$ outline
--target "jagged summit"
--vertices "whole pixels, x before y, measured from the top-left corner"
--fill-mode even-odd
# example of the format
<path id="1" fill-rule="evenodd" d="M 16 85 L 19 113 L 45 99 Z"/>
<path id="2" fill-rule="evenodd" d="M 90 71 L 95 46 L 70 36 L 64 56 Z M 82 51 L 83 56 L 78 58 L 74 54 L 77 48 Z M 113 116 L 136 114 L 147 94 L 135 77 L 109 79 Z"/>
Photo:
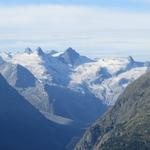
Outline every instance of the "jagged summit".
<path id="1" fill-rule="evenodd" d="M 41 47 L 39 47 L 35 50 L 37 54 L 41 56 L 42 55 L 44 55 L 44 53 Z"/>
<path id="2" fill-rule="evenodd" d="M 77 51 L 72 48 L 70 46 L 65 52 L 64 54 L 67 54 L 71 56 L 72 57 L 79 57 L 80 56 L 79 53 L 75 52 Z"/>
<path id="3" fill-rule="evenodd" d="M 25 49 L 25 53 L 29 54 L 33 53 L 32 49 L 28 47 L 28 48 Z"/>
<path id="4" fill-rule="evenodd" d="M 73 49 L 74 48 L 69 47 L 66 51 L 58 56 L 59 60 L 64 63 L 70 66 L 76 67 L 77 66 L 84 63 L 91 62 L 92 60 L 84 56 L 82 56 Z"/>
<path id="5" fill-rule="evenodd" d="M 75 50 L 70 47 L 64 52 L 65 53 L 60 54 L 59 58 L 62 62 L 66 64 L 71 65 L 73 66 L 76 62 L 76 61 L 80 56 Z"/>
<path id="6" fill-rule="evenodd" d="M 135 62 L 135 61 L 132 56 L 129 56 L 128 59 L 129 62 Z"/>

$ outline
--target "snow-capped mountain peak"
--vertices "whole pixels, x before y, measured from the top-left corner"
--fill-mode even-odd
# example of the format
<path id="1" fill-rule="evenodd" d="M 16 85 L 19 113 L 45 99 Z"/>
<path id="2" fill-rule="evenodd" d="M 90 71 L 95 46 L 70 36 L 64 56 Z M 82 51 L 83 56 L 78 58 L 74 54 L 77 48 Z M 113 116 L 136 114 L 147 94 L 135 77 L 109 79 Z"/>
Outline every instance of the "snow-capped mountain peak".
<path id="1" fill-rule="evenodd" d="M 128 61 L 132 63 L 135 62 L 132 56 L 129 56 L 128 59 Z"/>
<path id="2" fill-rule="evenodd" d="M 45 55 L 44 54 L 44 53 L 41 47 L 39 47 L 35 50 L 36 52 L 39 56 Z"/>
<path id="3" fill-rule="evenodd" d="M 65 63 L 71 65 L 73 65 L 80 55 L 73 49 L 71 47 L 67 49 L 64 53 L 59 56 L 60 60 Z"/>
<path id="4" fill-rule="evenodd" d="M 30 54 L 26 53 L 19 53 L 14 56 L 11 61 L 14 64 L 20 64 L 25 67 L 41 82 L 47 83 L 50 84 L 65 84 L 67 83 L 69 79 L 70 69 L 67 65 L 63 63 L 59 60 L 57 58 L 53 57 L 52 56 L 48 54 L 43 52 L 43 50 L 39 47 L 34 52 Z"/>
<path id="5" fill-rule="evenodd" d="M 25 51 L 25 53 L 29 54 L 33 53 L 32 49 L 30 48 L 26 48 Z"/>
<path id="6" fill-rule="evenodd" d="M 92 61 L 92 60 L 84 56 L 82 56 L 73 49 L 70 47 L 65 51 L 65 52 L 60 54 L 58 57 L 59 60 L 64 63 L 70 66 L 75 67 L 76 67 L 82 64 L 87 63 Z"/>
<path id="7" fill-rule="evenodd" d="M 70 47 L 63 53 L 69 55 L 71 57 L 79 57 L 79 53 L 78 53 L 72 48 Z"/>

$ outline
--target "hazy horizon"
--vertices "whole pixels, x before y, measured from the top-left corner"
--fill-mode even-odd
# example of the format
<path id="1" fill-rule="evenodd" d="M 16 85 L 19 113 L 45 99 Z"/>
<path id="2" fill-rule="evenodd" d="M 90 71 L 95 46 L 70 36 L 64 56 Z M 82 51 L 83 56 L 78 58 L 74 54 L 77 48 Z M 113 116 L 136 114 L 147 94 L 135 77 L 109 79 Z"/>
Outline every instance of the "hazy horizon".
<path id="1" fill-rule="evenodd" d="M 23 51 L 27 47 L 35 48 L 39 46 L 46 50 L 55 49 L 59 51 L 65 50 L 68 47 L 72 47 L 80 53 L 89 57 L 126 57 L 130 55 L 139 60 L 150 60 L 150 20 L 149 22 L 150 14 L 150 0 L 124 0 L 120 2 L 119 0 L 105 1 L 75 0 L 71 1 L 65 0 L 31 0 L 33 1 L 25 0 L 21 1 L 17 0 L 12 0 L 11 2 L 7 0 L 3 1 L 0 2 L 0 33 L 1 31 L 0 40 L 0 51 Z"/>

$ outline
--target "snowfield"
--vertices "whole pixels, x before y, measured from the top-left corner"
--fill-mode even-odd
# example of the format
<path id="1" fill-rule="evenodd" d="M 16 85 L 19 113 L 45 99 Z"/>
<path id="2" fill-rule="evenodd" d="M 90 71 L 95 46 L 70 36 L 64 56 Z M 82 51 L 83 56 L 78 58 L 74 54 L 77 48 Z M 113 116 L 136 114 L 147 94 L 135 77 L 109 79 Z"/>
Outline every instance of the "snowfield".
<path id="1" fill-rule="evenodd" d="M 26 49 L 25 52 L 12 55 L 8 53 L 1 53 L 0 55 L 4 60 L 14 64 L 19 64 L 23 66 L 29 70 L 40 82 L 44 84 L 55 85 L 70 88 L 71 90 L 80 92 L 83 94 L 88 92 L 94 95 L 106 104 L 109 105 L 113 105 L 118 97 L 124 90 L 127 86 L 142 75 L 148 70 L 150 66 L 150 62 L 138 62 L 134 60 L 131 56 L 127 58 L 104 58 L 93 60 L 84 56 L 80 56 L 76 51 L 69 47 L 65 52 L 59 52 L 55 51 L 51 56 L 49 52 L 44 52 L 40 47 L 33 51 L 29 48 Z"/>
<path id="2" fill-rule="evenodd" d="M 100 59 L 96 62 L 84 64 L 76 68 L 72 74 L 71 75 L 71 80 L 69 86 L 69 87 L 74 90 L 82 91 L 82 93 L 86 92 L 88 90 L 105 103 L 109 105 L 114 105 L 115 102 L 120 94 L 123 92 L 127 85 L 128 85 L 145 73 L 148 69 L 149 67 L 144 65 L 146 63 L 131 61 L 127 58 L 112 58 L 110 59 Z"/>

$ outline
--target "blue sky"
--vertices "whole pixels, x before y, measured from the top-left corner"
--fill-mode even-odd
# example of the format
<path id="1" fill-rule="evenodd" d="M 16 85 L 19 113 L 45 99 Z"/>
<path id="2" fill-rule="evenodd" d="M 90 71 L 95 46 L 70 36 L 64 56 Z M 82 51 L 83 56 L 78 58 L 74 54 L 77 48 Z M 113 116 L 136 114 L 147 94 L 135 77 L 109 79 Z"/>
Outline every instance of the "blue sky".
<path id="1" fill-rule="evenodd" d="M 65 4 L 72 5 L 94 5 L 98 6 L 96 5 L 107 7 L 105 6 L 116 7 L 120 7 L 135 10 L 141 9 L 143 10 L 147 9 L 147 11 L 150 7 L 150 0 L 10 0 L 12 1 L 8 0 L 1 0 L 0 3 L 0 4 L 9 5 L 7 4 L 14 5 L 19 5 L 23 4 L 23 5 L 27 4 L 25 5 L 34 4 L 60 4 L 67 5 Z"/>
<path id="2" fill-rule="evenodd" d="M 0 50 L 18 51 L 22 50 L 27 47 L 30 47 L 34 49 L 39 46 L 40 46 L 47 50 L 54 49 L 63 50 L 70 46 L 78 50 L 81 54 L 86 55 L 90 57 L 108 57 L 117 56 L 126 57 L 129 55 L 133 55 L 136 59 L 143 60 L 150 60 L 150 0 L 88 0 L 50 0 L 21 0 L 4 0 L 6 1 L 1 0 L 0 3 Z"/>

